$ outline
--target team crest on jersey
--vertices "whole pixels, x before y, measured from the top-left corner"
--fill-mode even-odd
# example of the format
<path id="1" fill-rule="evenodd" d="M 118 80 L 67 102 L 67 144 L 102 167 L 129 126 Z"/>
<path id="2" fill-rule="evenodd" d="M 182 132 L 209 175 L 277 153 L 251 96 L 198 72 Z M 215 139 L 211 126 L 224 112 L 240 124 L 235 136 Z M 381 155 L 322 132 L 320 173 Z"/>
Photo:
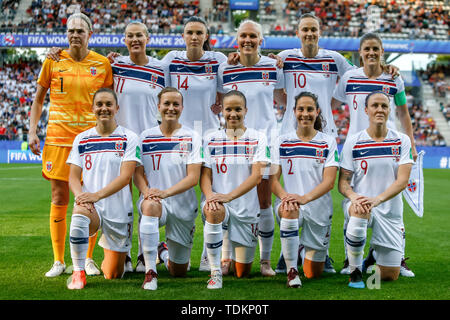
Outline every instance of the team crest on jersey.
<path id="1" fill-rule="evenodd" d="M 181 158 L 183 155 L 187 155 L 184 153 L 188 151 L 188 143 L 186 142 L 180 142 L 179 146 L 179 150 L 182 151 L 179 155 L 180 155 Z"/>
<path id="2" fill-rule="evenodd" d="M 395 161 L 397 161 L 397 163 L 400 159 L 400 150 L 399 146 L 393 146 L 391 147 L 392 153 L 395 157 Z"/>
<path id="3" fill-rule="evenodd" d="M 91 75 L 94 76 L 97 74 L 97 68 L 95 67 L 91 67 L 90 70 Z"/>
<path id="4" fill-rule="evenodd" d="M 205 72 L 209 74 L 210 74 L 208 78 L 210 79 L 214 79 L 214 75 L 212 75 L 213 71 L 213 66 L 211 64 L 207 64 L 206 66 L 205 64 Z"/>
<path id="5" fill-rule="evenodd" d="M 51 161 L 47 161 L 46 164 L 46 169 L 49 173 L 52 169 L 52 162 Z"/>
<path id="6" fill-rule="evenodd" d="M 262 74 L 262 79 L 266 81 L 270 80 L 269 79 L 269 72 L 263 71 Z M 268 82 L 264 82 L 263 85 L 267 86 L 271 83 Z"/>
<path id="7" fill-rule="evenodd" d="M 321 149 L 316 149 L 316 157 L 319 158 L 315 161 L 318 163 L 323 164 L 325 161 L 324 157 L 323 159 L 324 153 L 325 152 Z"/>
<path id="8" fill-rule="evenodd" d="M 408 190 L 408 191 L 413 192 L 415 192 L 417 188 L 417 185 L 415 181 L 411 179 L 411 181 L 410 179 L 407 186 Z"/>
<path id="9" fill-rule="evenodd" d="M 245 149 L 246 159 L 248 159 L 248 158 L 253 156 L 254 151 L 254 147 L 252 146 L 246 146 Z"/>
<path id="10" fill-rule="evenodd" d="M 382 90 L 384 93 L 389 95 L 390 89 L 390 87 L 388 86 L 384 86 L 383 85 Z"/>
<path id="11" fill-rule="evenodd" d="M 124 146 L 123 141 L 116 141 L 115 146 L 115 150 L 117 151 L 116 154 L 117 156 L 122 157 L 124 153 L 123 148 Z"/>
<path id="12" fill-rule="evenodd" d="M 152 74 L 151 79 L 152 84 L 152 88 L 155 88 L 156 86 L 156 84 L 158 80 L 158 75 Z"/>
<path id="13" fill-rule="evenodd" d="M 322 63 L 322 70 L 326 72 L 328 72 L 330 68 L 329 65 L 329 63 Z"/>

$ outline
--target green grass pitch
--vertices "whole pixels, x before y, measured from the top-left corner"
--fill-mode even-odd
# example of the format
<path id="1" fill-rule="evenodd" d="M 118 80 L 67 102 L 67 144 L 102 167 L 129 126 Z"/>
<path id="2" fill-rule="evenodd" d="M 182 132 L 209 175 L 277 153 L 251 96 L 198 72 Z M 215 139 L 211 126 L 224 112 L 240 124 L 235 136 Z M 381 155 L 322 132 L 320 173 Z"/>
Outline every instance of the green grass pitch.
<path id="1" fill-rule="evenodd" d="M 258 247 L 251 276 L 247 279 L 238 279 L 231 276 L 224 277 L 224 288 L 216 291 L 206 289 L 208 273 L 198 271 L 203 238 L 203 229 L 200 214 L 197 219 L 195 238 L 191 257 L 192 267 L 186 278 L 171 278 L 162 264 L 158 266 L 158 290 L 154 292 L 142 291 L 141 286 L 144 277 L 143 273 L 127 273 L 122 280 L 105 280 L 102 276 L 88 277 L 86 289 L 78 291 L 67 290 L 66 285 L 69 275 L 48 279 L 43 275 L 50 268 L 53 261 L 49 230 L 50 184 L 42 178 L 39 165 L 14 165 L 0 164 L 0 288 L 0 300 L 151 300 L 223 300 L 312 300 L 419 300 L 450 299 L 450 195 L 450 170 L 425 169 L 425 212 L 423 218 L 417 217 L 405 202 L 404 218 L 406 229 L 406 256 L 410 257 L 408 264 L 416 274 L 415 278 L 401 278 L 394 282 L 382 282 L 379 289 L 354 290 L 347 287 L 348 277 L 339 274 L 344 257 L 343 233 L 342 229 L 343 215 L 340 204 L 343 197 L 337 192 L 337 187 L 332 191 L 334 207 L 330 252 L 337 274 L 324 274 L 321 279 L 306 279 L 302 276 L 303 288 L 296 290 L 286 288 L 286 275 L 281 275 L 271 278 L 262 278 L 259 273 L 259 258 Z M 275 268 L 280 253 L 279 227 L 276 226 L 271 266 Z M 134 261 L 137 253 L 137 216 L 135 211 L 134 235 L 132 253 Z M 96 246 L 93 259 L 100 265 L 103 257 L 102 247 Z M 67 236 L 65 257 L 67 266 L 71 264 L 69 244 Z M 71 213 L 69 208 L 67 225 L 69 230 Z M 162 227 L 161 236 L 165 233 Z"/>

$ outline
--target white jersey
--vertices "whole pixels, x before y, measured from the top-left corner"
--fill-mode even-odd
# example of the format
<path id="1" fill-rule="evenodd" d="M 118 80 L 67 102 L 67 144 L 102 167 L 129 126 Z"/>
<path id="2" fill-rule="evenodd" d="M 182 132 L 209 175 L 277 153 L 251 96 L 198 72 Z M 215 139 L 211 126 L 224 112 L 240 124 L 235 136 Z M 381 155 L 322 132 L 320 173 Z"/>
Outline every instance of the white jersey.
<path id="1" fill-rule="evenodd" d="M 171 86 L 176 88 L 182 93 L 184 109 L 179 120 L 182 125 L 189 127 L 193 129 L 202 136 L 206 135 L 208 130 L 216 130 L 220 128 L 219 117 L 212 112 L 211 107 L 216 102 L 217 88 L 217 74 L 219 65 L 227 59 L 223 53 L 211 51 L 206 51 L 199 61 L 190 61 L 187 57 L 186 51 L 170 51 L 161 61 L 169 67 Z"/>
<path id="2" fill-rule="evenodd" d="M 83 183 L 82 188 L 83 192 L 95 193 L 105 187 L 120 175 L 121 166 L 123 162 L 130 161 L 134 161 L 141 165 L 138 136 L 132 131 L 121 126 L 117 126 L 113 133 L 107 137 L 103 137 L 99 135 L 95 127 L 87 130 L 76 136 L 69 156 L 66 162 L 81 167 Z M 94 204 L 97 211 L 103 218 L 113 222 L 123 223 L 127 223 L 133 220 L 133 201 L 131 191 L 127 184 L 124 188 L 106 198 L 100 200 Z"/>
<path id="3" fill-rule="evenodd" d="M 365 100 L 368 94 L 375 91 L 381 91 L 386 93 L 390 98 L 391 111 L 387 123 L 387 127 L 396 131 L 396 115 L 395 95 L 404 92 L 404 83 L 400 76 L 393 80 L 390 74 L 383 73 L 376 79 L 369 79 L 365 74 L 363 68 L 348 71 L 339 82 L 332 96 L 336 99 L 349 105 L 350 115 L 350 126 L 348 131 L 348 135 L 354 134 L 369 127 L 369 120 L 365 110 Z"/>
<path id="4" fill-rule="evenodd" d="M 323 172 L 325 168 L 333 166 L 339 167 L 339 161 L 336 141 L 334 137 L 318 131 L 315 136 L 311 141 L 305 142 L 299 139 L 296 132 L 292 132 L 279 137 L 277 143 L 273 149 L 273 163 L 281 166 L 285 190 L 289 193 L 304 195 L 316 188 L 323 180 Z M 331 225 L 333 210 L 333 204 L 331 196 L 331 191 L 319 198 L 301 206 L 302 213 L 305 219 L 312 221 L 318 225 L 325 226 Z"/>
<path id="5" fill-rule="evenodd" d="M 276 60 L 263 56 L 260 59 L 254 66 L 246 67 L 239 63 L 236 65 L 231 65 L 226 62 L 220 65 L 218 75 L 218 92 L 225 93 L 232 90 L 239 90 L 245 95 L 247 103 L 247 113 L 245 117 L 245 126 L 251 128 L 261 131 L 266 135 L 269 145 L 271 145 L 271 141 L 277 136 L 277 122 L 274 110 L 274 89 L 282 89 L 284 86 L 284 81 L 283 70 L 276 67 Z"/>
<path id="6" fill-rule="evenodd" d="M 252 165 L 257 162 L 263 162 L 270 163 L 270 152 L 268 148 L 265 136 L 261 133 L 251 128 L 247 128 L 244 134 L 237 140 L 230 140 L 227 136 L 224 129 L 210 134 L 205 138 L 204 143 L 205 161 L 204 166 L 212 169 L 212 190 L 216 193 L 228 193 L 235 189 L 240 185 L 251 175 L 252 169 Z M 256 186 L 250 191 L 238 198 L 228 203 L 233 209 L 240 221 L 248 223 L 256 223 L 260 210 Z"/>
<path id="7" fill-rule="evenodd" d="M 149 184 L 149 188 L 156 188 L 162 190 L 169 188 L 176 184 L 187 176 L 187 165 L 196 163 L 200 164 L 203 162 L 202 153 L 202 141 L 200 136 L 191 129 L 183 126 L 170 137 L 165 137 L 162 133 L 158 125 L 141 133 L 140 137 L 140 141 L 142 148 L 142 161 Z M 164 199 L 171 207 L 173 212 L 178 218 L 186 221 L 195 218 L 196 210 L 199 204 L 193 187 L 184 192 Z"/>
<path id="8" fill-rule="evenodd" d="M 283 51 L 278 54 L 283 60 L 284 64 L 285 87 L 287 95 L 287 104 L 281 128 L 281 134 L 287 133 L 295 129 L 297 125 L 293 110 L 295 103 L 295 97 L 302 92 L 311 92 L 318 96 L 318 100 L 322 115 L 326 123 L 323 128 L 323 132 L 337 137 L 337 132 L 331 108 L 331 100 L 333 92 L 339 77 L 341 77 L 349 70 L 356 68 L 339 53 L 331 50 L 319 49 L 318 54 L 313 58 L 305 58 L 301 49 L 289 49 Z"/>
<path id="9" fill-rule="evenodd" d="M 158 59 L 147 56 L 149 62 L 144 66 L 137 65 L 132 62 L 129 56 L 120 56 L 111 65 L 113 73 L 114 85 L 114 89 L 118 98 L 119 110 L 116 116 L 117 123 L 133 131 L 138 135 L 143 131 L 157 125 L 158 113 L 158 94 L 166 86 L 169 79 L 168 69 L 164 67 Z"/>
<path id="10" fill-rule="evenodd" d="M 376 142 L 369 136 L 366 130 L 361 131 L 354 135 L 348 137 L 344 144 L 341 156 L 340 167 L 353 172 L 353 177 L 352 181 L 353 189 L 357 194 L 369 197 L 376 197 L 387 189 L 397 178 L 398 167 L 404 164 L 413 163 L 410 138 L 405 134 L 389 129 L 386 138 L 381 142 Z M 394 197 L 376 207 L 375 213 L 393 222 L 402 222 L 403 210 L 402 194 L 400 193 Z"/>

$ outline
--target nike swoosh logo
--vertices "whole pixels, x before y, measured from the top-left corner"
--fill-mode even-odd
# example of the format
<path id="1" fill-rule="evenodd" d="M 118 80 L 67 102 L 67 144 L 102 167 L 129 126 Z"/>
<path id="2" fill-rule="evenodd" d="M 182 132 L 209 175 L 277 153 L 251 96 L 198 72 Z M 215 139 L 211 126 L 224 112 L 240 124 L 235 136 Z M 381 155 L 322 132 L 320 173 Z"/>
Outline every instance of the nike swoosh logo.
<path id="1" fill-rule="evenodd" d="M 237 75 L 235 76 L 231 76 L 231 80 L 233 80 L 237 78 L 239 76 Z"/>
<path id="2" fill-rule="evenodd" d="M 356 90 L 360 88 L 360 86 L 353 86 L 353 90 Z"/>
<path id="3" fill-rule="evenodd" d="M 118 70 L 118 73 L 121 74 L 127 71 L 125 70 Z"/>
<path id="4" fill-rule="evenodd" d="M 286 154 L 289 154 L 293 152 L 295 150 L 286 150 Z"/>
<path id="5" fill-rule="evenodd" d="M 157 145 L 152 145 L 152 147 L 151 145 L 149 149 L 151 150 L 157 147 Z"/>
<path id="6" fill-rule="evenodd" d="M 59 69 L 60 74 L 61 73 L 69 70 L 70 69 Z"/>
<path id="7" fill-rule="evenodd" d="M 363 155 L 369 152 L 370 151 L 366 151 L 362 152 L 361 150 L 360 154 Z"/>
<path id="8" fill-rule="evenodd" d="M 57 223 L 65 220 L 66 219 L 62 219 L 58 220 L 54 219 L 54 223 Z"/>
<path id="9" fill-rule="evenodd" d="M 95 146 L 92 145 L 87 145 L 85 149 L 88 150 L 92 148 L 93 147 Z"/>
<path id="10" fill-rule="evenodd" d="M 183 67 L 177 67 L 177 71 L 183 70 L 185 68 Z"/>

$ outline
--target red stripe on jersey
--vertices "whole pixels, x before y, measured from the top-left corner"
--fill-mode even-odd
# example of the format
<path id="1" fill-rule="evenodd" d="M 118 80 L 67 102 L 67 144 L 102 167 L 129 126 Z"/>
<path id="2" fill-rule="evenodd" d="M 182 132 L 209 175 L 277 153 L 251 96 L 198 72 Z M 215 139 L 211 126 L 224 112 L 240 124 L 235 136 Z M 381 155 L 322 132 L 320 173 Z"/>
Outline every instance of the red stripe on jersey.
<path id="1" fill-rule="evenodd" d="M 175 138 L 153 138 L 145 139 L 141 142 L 144 143 L 162 142 L 191 142 L 192 140 L 193 139 L 189 137 L 185 138 L 177 138 L 173 137 Z"/>
<path id="2" fill-rule="evenodd" d="M 92 142 L 108 142 L 121 141 L 125 141 L 128 139 L 124 137 L 118 137 L 116 138 L 90 138 L 80 141 L 79 144 L 84 144 Z"/>
<path id="3" fill-rule="evenodd" d="M 328 148 L 328 144 L 321 145 L 306 143 L 299 142 L 301 143 L 283 143 L 279 146 L 282 147 L 296 147 L 298 146 L 305 147 L 322 148 L 324 148 L 322 149 Z"/>
<path id="4" fill-rule="evenodd" d="M 393 83 L 377 80 L 353 80 L 349 79 L 347 82 L 349 83 L 364 84 L 368 83 L 373 84 L 380 84 L 387 85 L 392 87 L 396 87 L 395 83 Z"/>
<path id="5" fill-rule="evenodd" d="M 240 146 L 257 145 L 258 143 L 258 141 L 253 141 L 241 142 L 235 141 L 237 142 L 229 142 L 225 141 L 223 142 L 212 142 L 208 143 L 208 146 Z"/>
<path id="6" fill-rule="evenodd" d="M 287 61 L 296 61 L 310 63 L 321 63 L 326 62 L 331 63 L 335 63 L 335 60 L 333 59 L 312 59 L 302 58 L 288 57 L 284 60 Z"/>
<path id="7" fill-rule="evenodd" d="M 399 142 L 390 142 L 382 143 L 384 142 L 376 143 L 372 143 L 356 145 L 352 148 L 354 149 L 357 149 L 375 147 L 384 147 L 395 146 L 399 146 L 401 145 L 401 141 L 397 141 Z"/>
<path id="8" fill-rule="evenodd" d="M 114 63 L 113 66 L 115 66 L 127 69 L 132 69 L 144 71 L 149 72 L 149 71 L 157 74 L 164 77 L 164 73 L 150 67 L 140 66 L 134 66 L 126 64 L 116 63 Z"/>
<path id="9" fill-rule="evenodd" d="M 208 61 L 202 62 L 194 62 L 179 60 L 175 59 L 171 61 L 173 62 L 171 63 L 176 64 L 190 65 L 201 66 L 211 64 L 218 64 L 219 62 L 215 60 Z"/>
<path id="10" fill-rule="evenodd" d="M 276 71 L 276 68 L 274 67 L 262 67 L 258 68 L 252 67 L 243 67 L 245 68 L 234 69 L 224 70 L 223 74 L 228 74 L 237 72 L 254 71 Z"/>

